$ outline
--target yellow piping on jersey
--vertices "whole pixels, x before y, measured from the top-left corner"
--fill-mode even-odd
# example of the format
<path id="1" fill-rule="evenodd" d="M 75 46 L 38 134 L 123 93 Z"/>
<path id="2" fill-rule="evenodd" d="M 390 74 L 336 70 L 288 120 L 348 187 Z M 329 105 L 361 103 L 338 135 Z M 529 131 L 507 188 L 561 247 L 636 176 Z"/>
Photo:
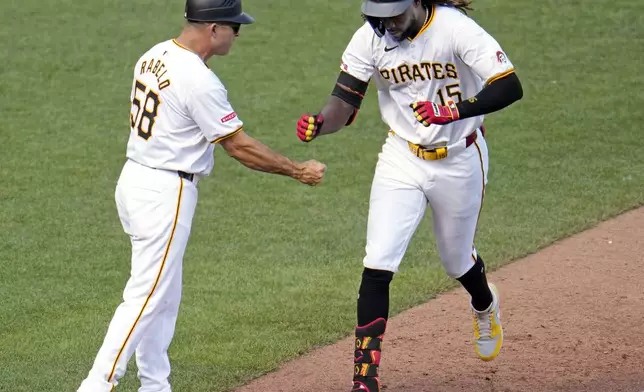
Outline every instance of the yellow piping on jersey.
<path id="1" fill-rule="evenodd" d="M 176 39 L 172 39 L 172 42 L 179 47 L 183 49 L 192 52 L 190 53 L 194 53 L 193 51 L 179 43 Z"/>
<path id="2" fill-rule="evenodd" d="M 429 28 L 432 23 L 436 13 L 435 7 L 437 6 L 433 5 L 430 11 L 430 14 L 428 19 L 421 28 L 414 38 L 408 38 L 409 41 L 412 41 L 418 37 L 425 31 Z"/>
<path id="3" fill-rule="evenodd" d="M 194 54 L 198 54 L 190 49 L 179 43 L 176 39 L 172 39 L 172 42 L 179 47 Z M 209 70 L 210 68 L 206 62 L 204 60 L 204 64 Z"/>
<path id="4" fill-rule="evenodd" d="M 513 68 L 509 70 L 493 76 L 490 78 L 488 80 L 485 84 L 486 85 L 488 85 L 494 82 L 511 74 L 515 72 L 515 69 Z"/>
<path id="5" fill-rule="evenodd" d="M 211 142 L 213 144 L 219 143 L 220 142 L 230 137 L 231 137 L 240 132 L 243 130 L 243 125 L 236 129 L 236 130 L 228 134 L 218 138 Z"/>

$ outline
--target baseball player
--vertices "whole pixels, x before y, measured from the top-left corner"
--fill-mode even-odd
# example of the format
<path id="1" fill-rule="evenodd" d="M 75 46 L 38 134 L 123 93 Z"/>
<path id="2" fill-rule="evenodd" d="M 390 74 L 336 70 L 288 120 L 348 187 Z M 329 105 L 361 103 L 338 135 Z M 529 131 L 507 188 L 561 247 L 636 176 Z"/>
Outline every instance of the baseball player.
<path id="1" fill-rule="evenodd" d="M 198 196 L 197 182 L 213 170 L 215 145 L 220 144 L 228 154 L 251 169 L 289 176 L 305 184 L 316 185 L 322 180 L 326 166 L 316 161 L 297 163 L 275 152 L 243 132 L 242 123 L 228 101 L 226 88 L 205 62 L 214 55 L 226 56 L 242 25 L 253 23 L 253 18 L 242 11 L 241 0 L 187 0 L 185 17 L 188 21 L 178 38 L 159 43 L 146 52 L 136 63 L 131 95 L 130 136 L 127 146 L 127 159 L 119 178 L 115 194 L 119 217 L 132 245 L 131 274 L 123 292 L 123 301 L 117 308 L 88 376 L 79 387 L 79 392 L 107 392 L 113 389 L 125 372 L 128 361 L 135 352 L 141 386 L 138 392 L 170 392 L 169 376 L 170 366 L 167 351 L 173 337 L 181 297 L 182 279 L 182 260 L 189 236 Z"/>
<path id="2" fill-rule="evenodd" d="M 484 115 L 502 109 L 523 97 L 522 88 L 512 63 L 495 39 L 465 14 L 471 0 L 364 0 L 361 11 L 366 22 L 355 32 L 342 57 L 340 74 L 327 104 L 315 115 L 305 114 L 297 122 L 297 136 L 306 143 L 319 136 L 332 133 L 354 122 L 370 80 L 377 88 L 381 117 L 390 129 L 377 163 L 371 190 L 364 266 L 357 304 L 356 342 L 352 391 L 380 391 L 378 372 L 381 356 L 381 346 L 388 316 L 390 282 L 428 205 L 431 209 L 438 250 L 446 273 L 460 282 L 470 295 L 474 321 L 475 351 L 482 360 L 493 360 L 498 354 L 503 343 L 498 290 L 486 279 L 484 263 L 473 245 L 487 181 L 488 156 L 483 127 Z M 419 342 L 419 350 L 426 350 L 431 342 Z"/>

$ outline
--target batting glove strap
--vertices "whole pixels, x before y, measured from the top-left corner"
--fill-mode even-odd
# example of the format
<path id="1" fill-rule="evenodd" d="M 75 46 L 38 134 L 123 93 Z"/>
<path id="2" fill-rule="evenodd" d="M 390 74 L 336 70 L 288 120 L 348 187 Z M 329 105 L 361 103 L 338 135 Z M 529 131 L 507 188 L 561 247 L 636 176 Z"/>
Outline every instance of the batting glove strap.
<path id="1" fill-rule="evenodd" d="M 300 117 L 297 123 L 297 135 L 300 140 L 304 142 L 309 142 L 318 136 L 319 132 L 324 121 L 322 114 L 313 115 L 305 114 Z"/>
<path id="2" fill-rule="evenodd" d="M 449 101 L 446 106 L 436 104 L 432 102 L 417 102 L 410 105 L 410 106 L 414 111 L 414 115 L 419 122 L 426 127 L 432 124 L 442 125 L 450 123 L 459 119 L 460 117 L 459 112 L 454 101 Z"/>

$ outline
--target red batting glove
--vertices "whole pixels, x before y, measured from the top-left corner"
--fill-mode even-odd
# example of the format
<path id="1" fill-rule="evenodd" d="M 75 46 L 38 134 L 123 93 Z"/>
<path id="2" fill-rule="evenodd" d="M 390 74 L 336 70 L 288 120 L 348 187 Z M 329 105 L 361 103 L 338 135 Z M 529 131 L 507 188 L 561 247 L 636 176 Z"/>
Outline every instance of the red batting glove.
<path id="1" fill-rule="evenodd" d="M 438 105 L 432 102 L 423 101 L 410 104 L 410 107 L 414 110 L 414 114 L 417 120 L 426 127 L 432 124 L 442 125 L 450 123 L 459 119 L 460 118 L 458 110 L 454 101 L 449 101 L 447 106 Z"/>
<path id="2" fill-rule="evenodd" d="M 297 123 L 297 135 L 300 140 L 304 142 L 309 142 L 318 136 L 319 132 L 324 120 L 321 114 L 315 115 L 303 114 Z"/>

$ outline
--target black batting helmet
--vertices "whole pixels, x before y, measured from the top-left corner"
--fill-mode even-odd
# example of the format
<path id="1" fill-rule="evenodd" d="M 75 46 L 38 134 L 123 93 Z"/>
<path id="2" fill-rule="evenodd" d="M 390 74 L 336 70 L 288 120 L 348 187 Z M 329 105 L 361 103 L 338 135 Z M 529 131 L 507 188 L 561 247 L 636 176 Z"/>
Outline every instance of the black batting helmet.
<path id="1" fill-rule="evenodd" d="M 242 7 L 241 0 L 186 0 L 185 12 L 184 16 L 188 21 L 205 22 L 229 22 L 243 24 L 250 24 L 254 22 L 254 18 L 242 11 Z"/>

